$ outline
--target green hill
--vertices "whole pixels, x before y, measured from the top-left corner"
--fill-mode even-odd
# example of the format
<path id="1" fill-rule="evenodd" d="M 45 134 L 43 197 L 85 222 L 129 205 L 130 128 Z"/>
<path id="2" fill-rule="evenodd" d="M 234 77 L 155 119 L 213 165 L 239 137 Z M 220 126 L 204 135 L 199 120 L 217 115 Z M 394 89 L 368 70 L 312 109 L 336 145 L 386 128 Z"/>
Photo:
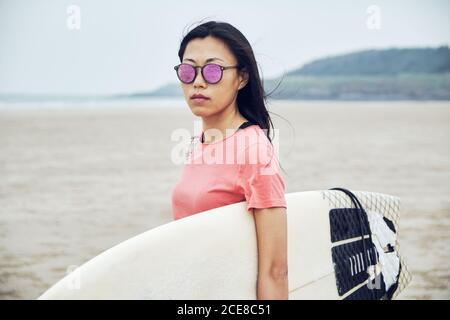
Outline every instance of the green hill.
<path id="1" fill-rule="evenodd" d="M 401 49 L 397 48 L 381 50 L 368 50 L 316 60 L 286 74 L 288 76 L 297 76 L 301 75 L 308 76 L 335 76 L 358 75 L 383 75 L 412 74 L 443 73 L 450 72 L 450 50 L 448 46 L 444 46 L 436 48 L 423 48 Z"/>
<path id="2" fill-rule="evenodd" d="M 450 73 L 444 73 L 442 74 L 405 74 L 391 75 L 363 76 L 359 75 L 353 76 L 291 76 L 283 79 L 278 89 L 273 92 L 270 97 L 275 99 L 304 100 L 450 100 Z M 279 80 L 270 80 L 266 82 L 265 87 L 269 92 L 278 85 Z"/>

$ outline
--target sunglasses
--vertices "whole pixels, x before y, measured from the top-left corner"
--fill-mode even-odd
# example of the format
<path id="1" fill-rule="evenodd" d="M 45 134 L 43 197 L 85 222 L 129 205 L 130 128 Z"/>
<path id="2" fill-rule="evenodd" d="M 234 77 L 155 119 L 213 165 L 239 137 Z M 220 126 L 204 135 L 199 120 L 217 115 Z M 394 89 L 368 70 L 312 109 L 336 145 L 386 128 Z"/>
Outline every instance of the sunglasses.
<path id="1" fill-rule="evenodd" d="M 189 84 L 193 82 L 197 76 L 197 69 L 200 68 L 202 76 L 205 81 L 210 84 L 215 84 L 219 82 L 222 78 L 224 70 L 235 68 L 239 68 L 239 66 L 229 66 L 225 67 L 217 64 L 206 64 L 202 67 L 198 66 L 194 66 L 186 63 L 182 63 L 174 67 L 175 70 L 179 79 L 182 83 Z"/>

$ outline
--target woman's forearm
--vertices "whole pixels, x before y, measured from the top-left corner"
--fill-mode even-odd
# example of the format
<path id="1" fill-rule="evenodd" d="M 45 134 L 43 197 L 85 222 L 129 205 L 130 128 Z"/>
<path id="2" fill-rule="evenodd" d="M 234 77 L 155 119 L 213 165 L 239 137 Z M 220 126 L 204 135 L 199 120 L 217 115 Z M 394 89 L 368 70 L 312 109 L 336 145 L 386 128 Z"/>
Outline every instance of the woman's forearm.
<path id="1" fill-rule="evenodd" d="M 257 300 L 288 300 L 288 279 L 287 275 L 276 277 L 268 275 L 263 275 L 258 277 L 257 288 Z"/>

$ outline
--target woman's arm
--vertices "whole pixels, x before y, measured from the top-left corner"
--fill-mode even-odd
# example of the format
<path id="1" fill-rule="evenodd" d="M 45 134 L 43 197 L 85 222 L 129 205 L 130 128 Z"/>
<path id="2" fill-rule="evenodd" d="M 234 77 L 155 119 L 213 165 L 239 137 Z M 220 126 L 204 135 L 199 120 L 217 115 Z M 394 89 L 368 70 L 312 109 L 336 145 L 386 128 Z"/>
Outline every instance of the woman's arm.
<path id="1" fill-rule="evenodd" d="M 286 209 L 282 207 L 274 207 L 263 209 L 254 209 L 254 216 L 256 228 L 258 249 L 258 265 L 257 288 L 257 300 L 272 299 L 288 299 L 288 270 L 287 247 L 287 220 Z"/>

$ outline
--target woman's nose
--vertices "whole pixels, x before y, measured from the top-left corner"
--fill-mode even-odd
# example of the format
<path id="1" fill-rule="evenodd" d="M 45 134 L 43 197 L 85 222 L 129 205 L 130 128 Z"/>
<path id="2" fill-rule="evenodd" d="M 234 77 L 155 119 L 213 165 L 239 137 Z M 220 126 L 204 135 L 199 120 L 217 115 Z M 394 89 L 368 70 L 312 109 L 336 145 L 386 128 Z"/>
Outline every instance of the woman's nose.
<path id="1" fill-rule="evenodd" d="M 206 83 L 202 75 L 201 70 L 199 67 L 197 70 L 197 73 L 193 83 L 194 87 L 205 87 Z"/>

